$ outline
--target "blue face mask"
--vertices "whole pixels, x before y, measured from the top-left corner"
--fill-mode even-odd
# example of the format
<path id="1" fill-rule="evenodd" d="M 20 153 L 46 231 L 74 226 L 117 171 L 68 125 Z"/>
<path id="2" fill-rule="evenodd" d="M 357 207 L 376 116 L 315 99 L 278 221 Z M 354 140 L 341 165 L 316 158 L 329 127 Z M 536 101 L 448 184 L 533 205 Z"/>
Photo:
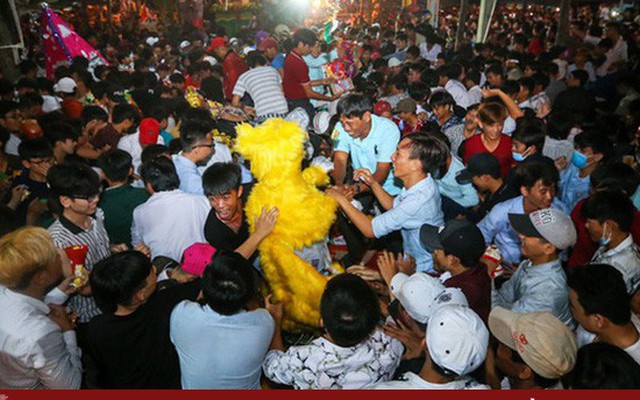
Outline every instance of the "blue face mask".
<path id="1" fill-rule="evenodd" d="M 576 167 L 580 169 L 581 169 L 587 166 L 587 156 L 576 150 L 574 150 L 572 158 L 572 164 Z"/>
<path id="2" fill-rule="evenodd" d="M 599 240 L 599 247 L 606 247 L 611 241 L 611 233 L 609 233 L 608 238 L 605 234 L 606 228 L 607 228 L 607 224 L 606 221 L 603 225 L 603 231 L 601 236 Z"/>
<path id="3" fill-rule="evenodd" d="M 515 161 L 519 163 L 523 161 L 526 157 L 521 153 L 512 152 L 512 157 L 514 160 Z"/>

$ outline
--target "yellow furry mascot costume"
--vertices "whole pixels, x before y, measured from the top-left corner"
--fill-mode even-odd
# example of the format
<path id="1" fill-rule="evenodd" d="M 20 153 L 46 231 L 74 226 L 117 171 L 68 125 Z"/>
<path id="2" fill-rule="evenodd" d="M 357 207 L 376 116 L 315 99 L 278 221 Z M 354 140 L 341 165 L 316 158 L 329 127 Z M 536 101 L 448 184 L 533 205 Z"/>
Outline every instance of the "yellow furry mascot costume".
<path id="1" fill-rule="evenodd" d="M 254 222 L 264 206 L 277 207 L 279 211 L 278 220 L 273 231 L 259 246 L 261 265 L 276 302 L 284 301 L 284 329 L 295 330 L 305 326 L 318 327 L 320 318 L 319 309 L 321 296 L 329 278 L 318 273 L 314 267 L 296 255 L 294 250 L 324 240 L 335 218 L 337 205 L 333 199 L 318 190 L 316 186 L 329 184 L 329 177 L 322 168 L 313 165 L 301 172 L 301 165 L 304 154 L 303 145 L 308 136 L 296 123 L 278 119 L 270 119 L 255 128 L 247 124 L 237 127 L 237 137 L 235 149 L 251 162 L 251 172 L 257 180 L 245 207 L 251 233 L 255 230 Z"/>

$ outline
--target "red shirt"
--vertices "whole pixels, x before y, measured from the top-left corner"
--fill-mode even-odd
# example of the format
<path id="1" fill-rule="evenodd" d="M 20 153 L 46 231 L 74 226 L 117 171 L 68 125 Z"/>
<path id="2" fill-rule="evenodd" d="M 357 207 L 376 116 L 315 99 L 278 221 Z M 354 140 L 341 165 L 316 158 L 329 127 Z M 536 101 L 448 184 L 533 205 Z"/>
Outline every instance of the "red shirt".
<path id="1" fill-rule="evenodd" d="M 464 272 L 445 281 L 444 284 L 445 287 L 455 287 L 461 289 L 467 299 L 470 308 L 476 312 L 486 324 L 491 308 L 491 280 L 488 275 L 484 264 L 479 264 L 478 266 L 471 268 Z"/>
<path id="2" fill-rule="evenodd" d="M 466 140 L 464 150 L 464 163 L 466 164 L 471 156 L 480 153 L 489 153 L 495 156 L 499 161 L 501 168 L 501 177 L 505 179 L 511 167 L 512 161 L 512 150 L 511 152 L 512 142 L 509 136 L 502 134 L 500 141 L 496 149 L 492 152 L 487 149 L 483 143 L 481 134 L 477 134 Z"/>
<path id="3" fill-rule="evenodd" d="M 590 262 L 598 248 L 598 244 L 592 241 L 585 225 L 587 220 L 581 217 L 581 211 L 584 204 L 587 199 L 583 199 L 576 204 L 570 216 L 577 230 L 577 240 L 574 246 L 568 261 L 568 268 L 584 265 Z M 640 245 L 640 213 L 636 209 L 631 229 L 633 240 L 636 244 Z"/>
<path id="4" fill-rule="evenodd" d="M 247 63 L 234 51 L 230 50 L 225 57 L 223 63 L 223 77 L 225 98 L 230 101 L 233 97 L 233 90 L 238 79 L 241 74 L 249 70 Z"/>
<path id="5" fill-rule="evenodd" d="M 292 50 L 285 59 L 284 66 L 283 87 L 286 100 L 289 100 L 309 99 L 303 87 L 303 85 L 310 82 L 308 65 L 295 50 Z"/>

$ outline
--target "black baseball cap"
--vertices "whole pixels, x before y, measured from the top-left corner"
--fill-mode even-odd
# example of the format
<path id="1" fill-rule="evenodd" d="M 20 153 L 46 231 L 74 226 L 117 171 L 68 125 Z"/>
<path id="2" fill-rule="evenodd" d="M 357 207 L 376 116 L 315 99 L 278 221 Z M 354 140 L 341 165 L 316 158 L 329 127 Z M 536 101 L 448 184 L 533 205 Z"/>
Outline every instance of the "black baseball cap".
<path id="1" fill-rule="evenodd" d="M 440 227 L 426 224 L 421 227 L 420 234 L 420 240 L 423 247 L 430 253 L 437 249 L 444 250 L 446 253 L 454 255 L 462 260 L 479 260 L 486 250 L 486 244 L 483 235 L 476 225 L 466 220 L 458 220 L 454 219 L 446 222 L 444 226 Z"/>
<path id="2" fill-rule="evenodd" d="M 472 182 L 472 177 L 483 175 L 500 176 L 501 172 L 501 167 L 497 158 L 493 155 L 489 153 L 479 153 L 470 157 L 467 163 L 467 168 L 462 170 L 457 174 L 456 179 L 457 183 L 462 184 L 467 184 Z"/>

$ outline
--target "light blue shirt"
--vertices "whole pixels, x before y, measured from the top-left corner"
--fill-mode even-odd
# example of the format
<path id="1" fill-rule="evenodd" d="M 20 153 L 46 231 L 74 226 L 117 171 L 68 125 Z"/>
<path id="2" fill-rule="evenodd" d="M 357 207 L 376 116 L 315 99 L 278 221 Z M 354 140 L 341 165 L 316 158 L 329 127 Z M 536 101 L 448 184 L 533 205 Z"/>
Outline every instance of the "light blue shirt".
<path id="1" fill-rule="evenodd" d="M 520 263 L 521 255 L 521 242 L 518 235 L 509 222 L 508 213 L 521 214 L 525 214 L 523 196 L 519 196 L 494 205 L 492 209 L 477 225 L 481 231 L 487 244 L 493 243 L 498 247 L 504 260 L 509 263 L 516 264 Z M 550 207 L 565 211 L 564 205 L 555 197 Z"/>
<path id="2" fill-rule="evenodd" d="M 400 139 L 400 132 L 395 123 L 388 119 L 371 114 L 371 128 L 369 134 L 363 139 L 353 139 L 345 130 L 341 122 L 336 125 L 339 134 L 336 140 L 335 147 L 335 151 L 341 151 L 351 154 L 352 165 L 353 169 L 366 168 L 374 174 L 377 168 L 377 163 L 391 163 L 391 155 L 395 152 Z M 382 186 L 386 192 L 395 197 L 400 191 L 400 187 L 394 183 L 393 171 L 391 170 Z"/>
<path id="3" fill-rule="evenodd" d="M 458 172 L 466 168 L 459 159 L 451 154 L 452 160 L 447 173 L 441 179 L 437 179 L 436 181 L 440 194 L 449 198 L 465 208 L 472 207 L 479 203 L 477 192 L 471 183 L 460 185 L 455 178 Z"/>
<path id="4" fill-rule="evenodd" d="M 492 307 L 500 306 L 517 313 L 548 312 L 555 316 L 573 330 L 575 326 L 569 307 L 569 289 L 567 283 L 566 276 L 559 259 L 550 262 L 533 266 L 531 260 L 526 260 L 521 263 L 512 277 L 503 284 L 499 290 L 492 289 Z"/>
<path id="5" fill-rule="evenodd" d="M 403 188 L 400 193 L 394 200 L 393 208 L 372 219 L 372 226 L 375 237 L 379 238 L 391 232 L 400 230 L 403 240 L 403 249 L 405 254 L 413 256 L 416 260 L 417 272 L 434 272 L 432 255 L 423 248 L 420 241 L 420 228 L 425 224 L 440 226 L 444 225 L 444 217 L 441 207 L 441 198 L 434 180 L 429 176 L 408 189 Z"/>
<path id="6" fill-rule="evenodd" d="M 580 170 L 572 164 L 569 164 L 560 174 L 560 199 L 565 205 L 570 212 L 579 201 L 589 196 L 590 188 L 590 174 L 583 179 L 579 175 Z"/>
<path id="7" fill-rule="evenodd" d="M 171 313 L 170 324 L 170 337 L 177 351 L 180 363 L 182 389 L 260 389 L 261 368 L 269 347 L 274 332 L 275 322 L 267 310 L 263 309 L 226 316 L 216 313 L 209 306 L 190 301 L 183 301 L 177 305 Z"/>
<path id="8" fill-rule="evenodd" d="M 189 160 L 180 154 L 172 156 L 172 159 L 178 176 L 180 180 L 180 184 L 179 189 L 186 193 L 197 194 L 204 194 L 202 183 L 202 178 L 195 163 Z"/>

